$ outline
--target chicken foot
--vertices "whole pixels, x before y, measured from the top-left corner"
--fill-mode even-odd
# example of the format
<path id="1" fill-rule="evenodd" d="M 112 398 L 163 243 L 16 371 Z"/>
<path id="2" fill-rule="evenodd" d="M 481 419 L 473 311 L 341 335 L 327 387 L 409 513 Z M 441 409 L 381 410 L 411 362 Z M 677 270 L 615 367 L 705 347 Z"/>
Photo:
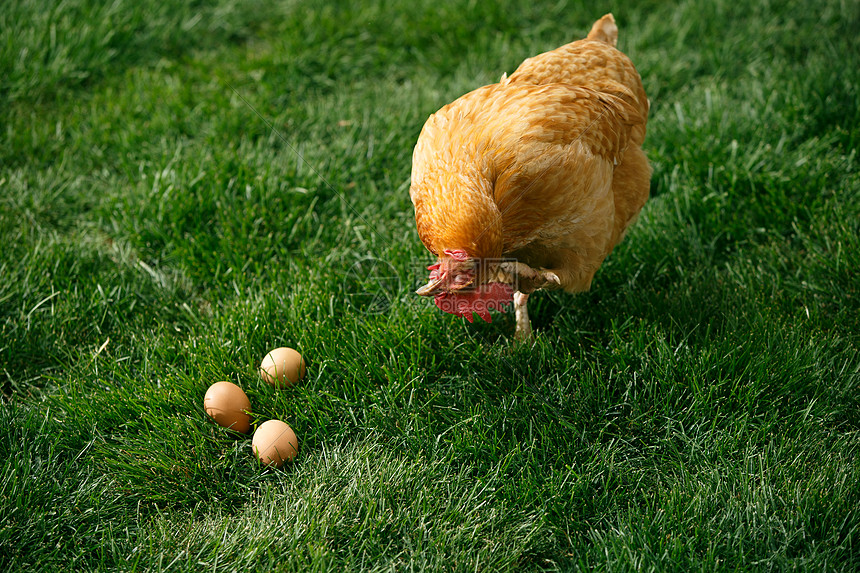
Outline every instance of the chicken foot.
<path id="1" fill-rule="evenodd" d="M 514 284 L 517 289 L 513 297 L 516 322 L 515 340 L 519 342 L 526 342 L 532 340 L 532 329 L 527 308 L 527 303 L 530 293 L 542 288 L 547 288 L 551 289 L 560 287 L 560 280 L 557 274 L 545 269 L 534 269 L 523 263 L 517 262 L 507 262 L 500 264 L 498 271 L 500 278 L 509 284 Z"/>
<path id="2" fill-rule="evenodd" d="M 529 294 L 539 289 L 553 289 L 560 287 L 560 280 L 558 276 L 555 272 L 545 269 L 535 269 L 523 263 L 516 261 L 507 261 L 499 264 L 496 274 L 498 278 L 496 280 L 512 285 L 521 293 Z"/>

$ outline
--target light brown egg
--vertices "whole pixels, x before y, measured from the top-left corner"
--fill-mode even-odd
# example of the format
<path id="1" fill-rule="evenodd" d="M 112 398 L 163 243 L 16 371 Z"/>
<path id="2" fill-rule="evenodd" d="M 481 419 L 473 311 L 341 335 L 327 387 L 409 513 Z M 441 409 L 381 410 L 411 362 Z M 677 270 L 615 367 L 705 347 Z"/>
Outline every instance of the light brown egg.
<path id="1" fill-rule="evenodd" d="M 287 387 L 297 383 L 305 376 L 306 368 L 304 360 L 300 353 L 291 348 L 285 347 L 280 347 L 269 352 L 261 362 L 260 373 L 263 380 L 275 387 Z"/>
<path id="2" fill-rule="evenodd" d="M 244 391 L 238 386 L 230 382 L 223 381 L 211 385 L 204 396 L 204 408 L 207 414 L 219 425 L 246 434 L 250 429 L 250 417 L 249 412 L 251 408 L 250 402 Z"/>
<path id="3" fill-rule="evenodd" d="M 290 461 L 298 454 L 298 441 L 295 433 L 289 425 L 279 420 L 268 420 L 259 426 L 254 433 L 252 440 L 252 448 L 257 459 L 265 465 L 273 465 L 280 468 L 285 461 Z"/>

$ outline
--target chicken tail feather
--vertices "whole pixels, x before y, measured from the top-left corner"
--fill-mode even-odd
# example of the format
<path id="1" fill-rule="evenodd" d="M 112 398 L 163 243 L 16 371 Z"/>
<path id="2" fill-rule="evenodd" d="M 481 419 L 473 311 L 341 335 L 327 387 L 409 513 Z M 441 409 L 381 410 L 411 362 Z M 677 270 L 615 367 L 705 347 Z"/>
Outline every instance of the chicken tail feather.
<path id="1" fill-rule="evenodd" d="M 616 47 L 618 36 L 618 29 L 612 14 L 608 13 L 594 23 L 587 37 L 590 40 L 601 41 L 613 47 Z"/>

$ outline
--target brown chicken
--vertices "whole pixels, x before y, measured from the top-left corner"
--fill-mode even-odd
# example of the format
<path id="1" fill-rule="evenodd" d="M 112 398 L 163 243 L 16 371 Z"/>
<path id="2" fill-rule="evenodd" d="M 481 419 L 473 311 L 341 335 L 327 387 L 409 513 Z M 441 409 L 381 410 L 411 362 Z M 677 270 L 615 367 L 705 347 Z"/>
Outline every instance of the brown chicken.
<path id="1" fill-rule="evenodd" d="M 613 16 L 609 13 L 594 24 L 587 38 L 525 60 L 511 76 L 466 94 L 432 115 L 425 123 L 414 150 L 410 192 L 420 239 L 438 259 L 431 267 L 430 281 L 416 293 L 434 297 L 438 308 L 471 320 L 473 311 L 489 322 L 491 309 L 502 310 L 513 301 L 517 322 L 516 338 L 528 338 L 532 334 L 526 306 L 529 294 L 538 289 L 563 289 L 570 293 L 588 290 L 596 271 L 635 219 L 649 195 L 650 167 L 642 148 L 649 105 L 639 75 L 629 58 L 616 49 L 617 29 Z"/>

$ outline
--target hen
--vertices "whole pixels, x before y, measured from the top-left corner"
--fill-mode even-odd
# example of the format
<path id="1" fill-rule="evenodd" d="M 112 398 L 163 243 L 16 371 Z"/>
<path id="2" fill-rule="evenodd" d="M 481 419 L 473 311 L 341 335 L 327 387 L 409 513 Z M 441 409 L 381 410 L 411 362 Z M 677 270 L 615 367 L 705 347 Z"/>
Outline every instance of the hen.
<path id="1" fill-rule="evenodd" d="M 525 60 L 511 76 L 466 94 L 433 114 L 424 125 L 414 150 L 410 191 L 420 240 L 439 259 L 430 268 L 430 281 L 416 293 L 434 297 L 438 308 L 471 320 L 473 312 L 490 322 L 489 309 L 503 310 L 512 301 L 516 312 L 517 338 L 528 338 L 532 333 L 527 311 L 528 295 L 538 289 L 563 289 L 570 293 L 588 290 L 596 271 L 636 218 L 649 195 L 651 169 L 642 148 L 649 105 L 639 75 L 629 58 L 615 48 L 618 32 L 613 16 L 609 13 L 594 24 L 587 38 Z"/>

